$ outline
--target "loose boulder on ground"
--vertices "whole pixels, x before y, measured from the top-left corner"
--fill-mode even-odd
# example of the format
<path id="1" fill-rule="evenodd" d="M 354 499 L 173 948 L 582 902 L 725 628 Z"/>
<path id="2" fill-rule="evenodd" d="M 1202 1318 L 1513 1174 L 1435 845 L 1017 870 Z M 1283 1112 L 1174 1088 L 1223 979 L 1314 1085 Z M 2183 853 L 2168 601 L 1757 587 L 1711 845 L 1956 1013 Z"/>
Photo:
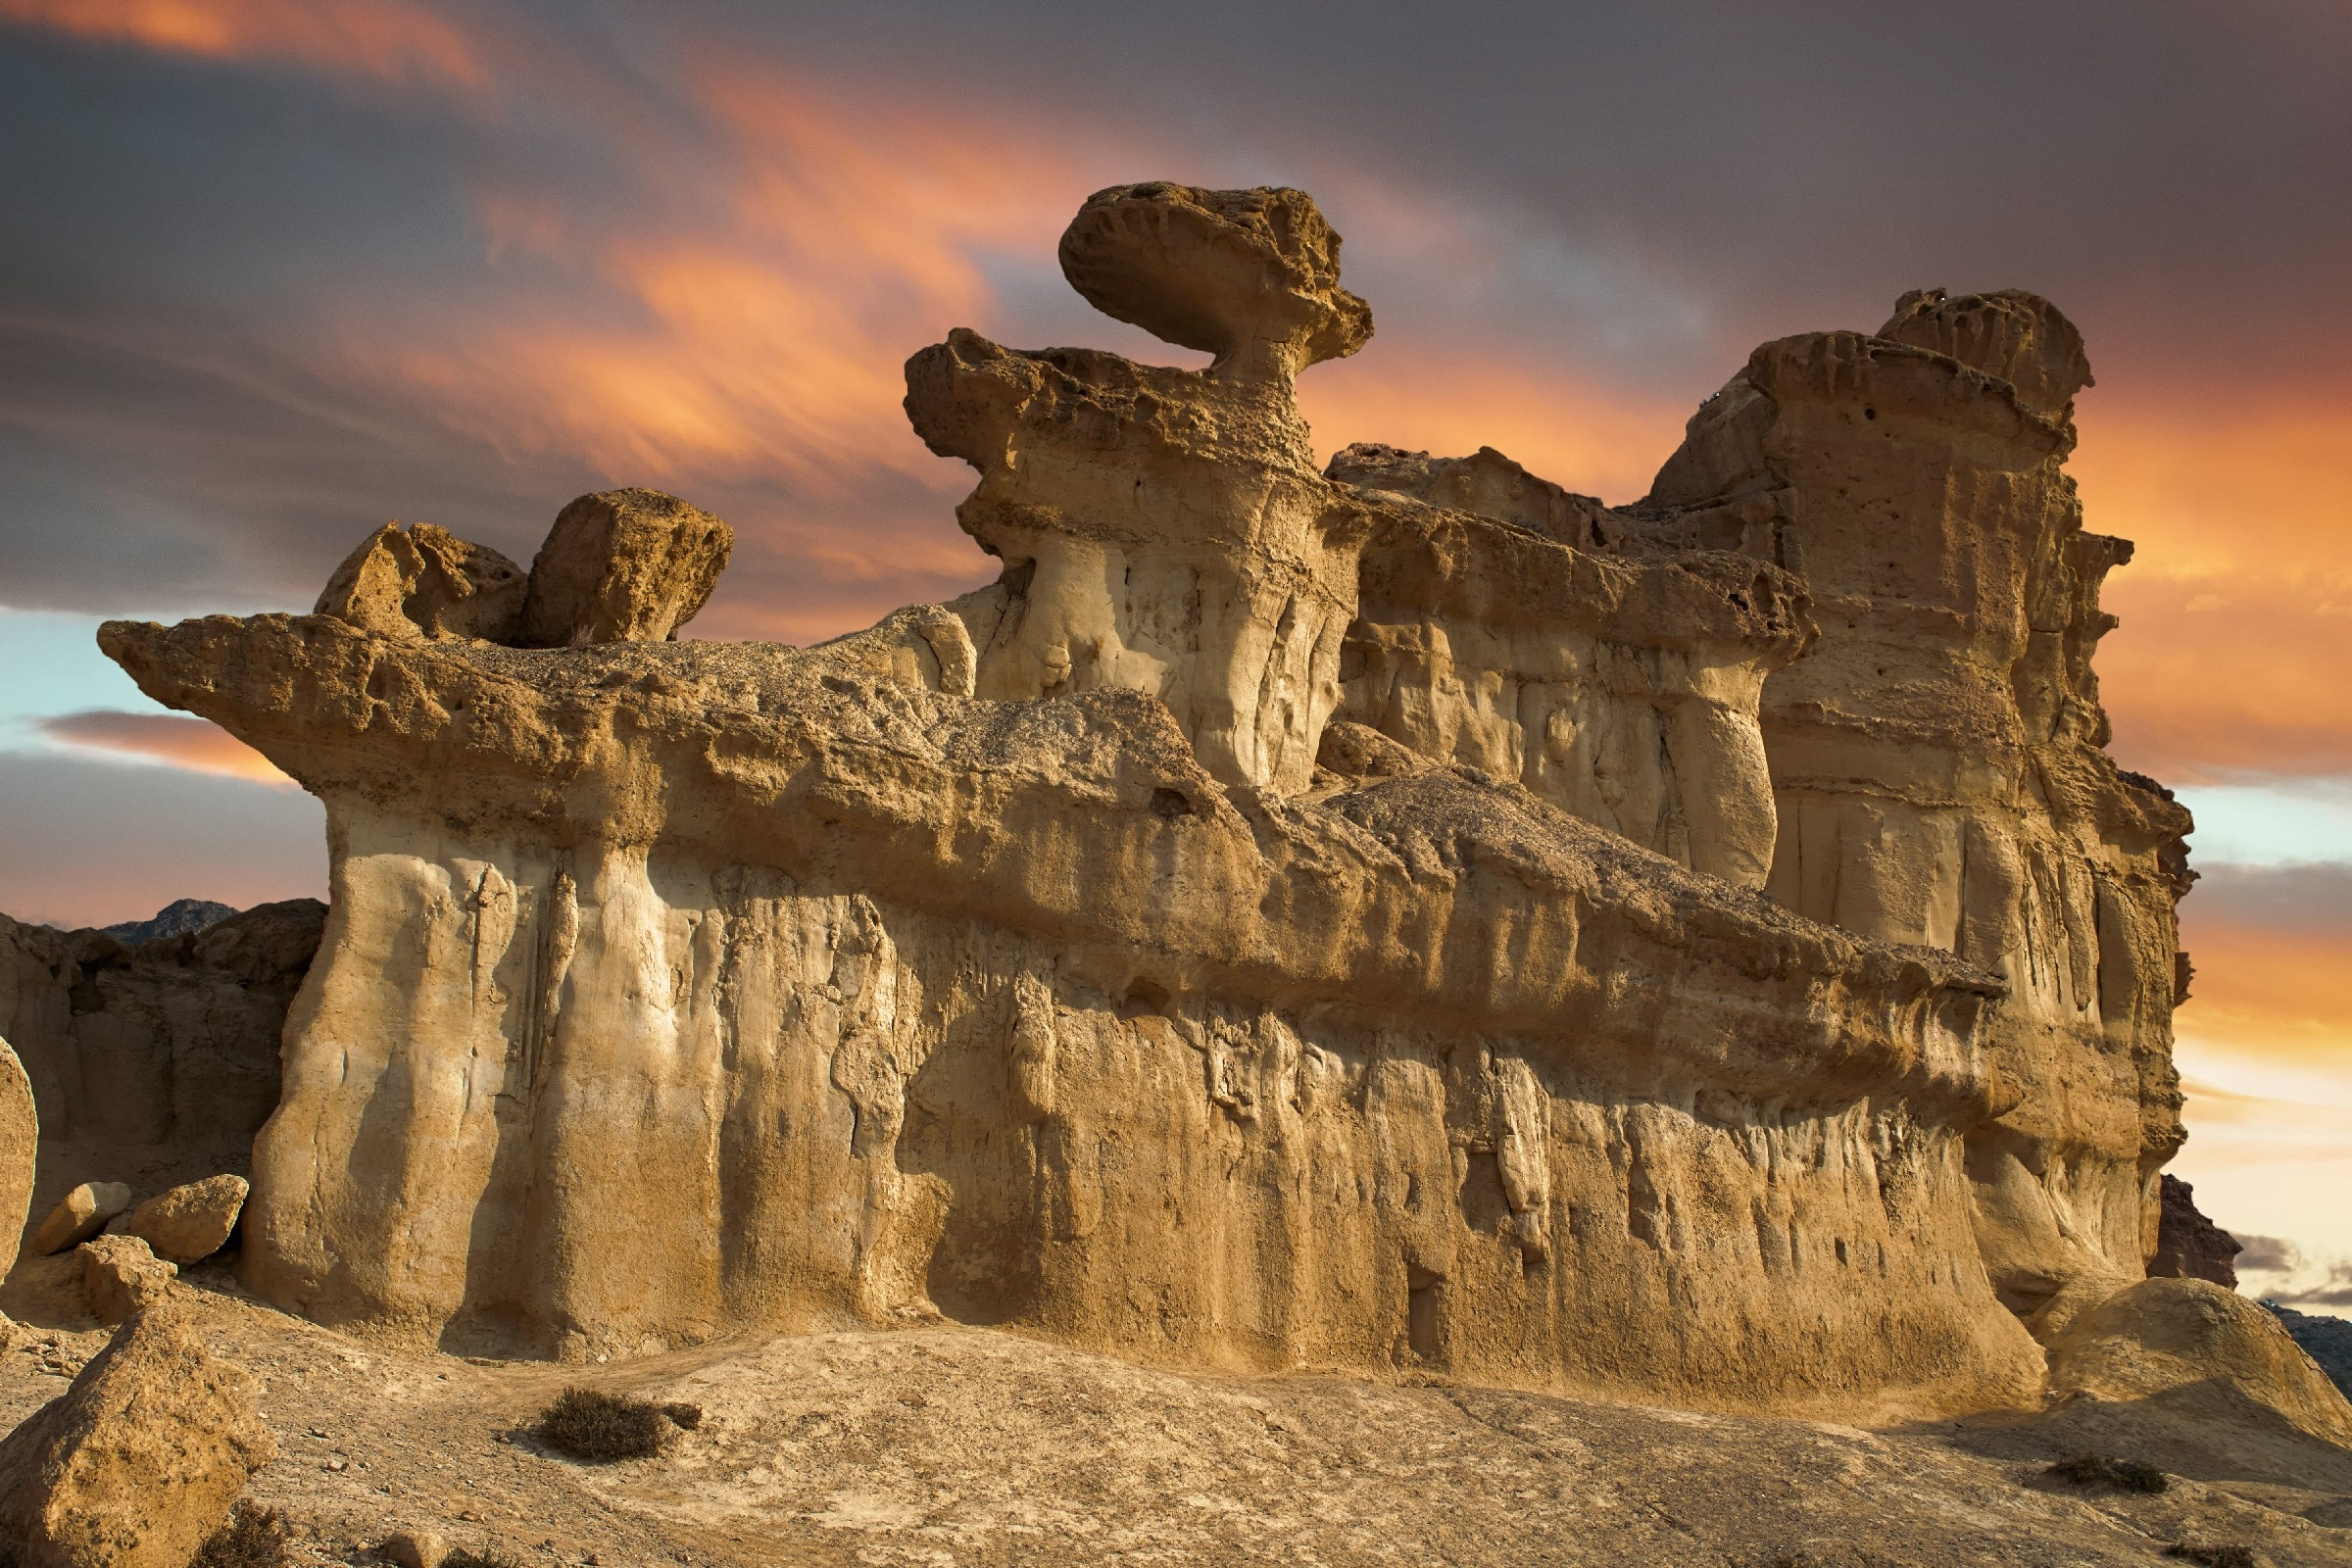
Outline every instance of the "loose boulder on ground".
<path id="1" fill-rule="evenodd" d="M 127 1234 L 145 1241 L 156 1256 L 175 1264 L 190 1264 L 212 1255 L 223 1246 L 234 1229 L 251 1186 L 244 1177 L 224 1174 L 175 1187 L 140 1204 L 131 1212 L 125 1227 Z"/>
<path id="2" fill-rule="evenodd" d="M 67 1194 L 51 1211 L 31 1240 L 28 1250 L 37 1256 L 61 1252 L 96 1235 L 110 1220 L 129 1206 L 131 1191 L 124 1183 L 83 1183 Z"/>
<path id="3" fill-rule="evenodd" d="M 183 1568 L 220 1525 L 253 1473 L 275 1457 L 275 1444 L 255 1403 L 252 1379 L 244 1370 L 211 1355 L 198 1339 L 185 1308 L 170 1303 L 139 1312 L 85 1365 L 63 1396 L 42 1407 L 0 1443 L 0 1539 L 13 1548 L 18 1568 Z"/>
<path id="4" fill-rule="evenodd" d="M 36 1110 L 30 1083 L 22 1063 L 6 1040 L 0 1040 L 0 1277 L 4 1277 L 15 1264 L 29 1209 L 35 1177 L 38 1134 Z"/>
<path id="5" fill-rule="evenodd" d="M 672 496 L 647 489 L 631 488 L 582 496 L 564 508 L 531 566 L 523 615 L 523 641 L 530 646 L 557 647 L 665 640 L 703 609 L 731 554 L 732 530 L 723 520 Z"/>
<path id="6" fill-rule="evenodd" d="M 114 1324 L 164 1299 L 178 1271 L 173 1263 L 156 1257 L 145 1242 L 134 1236 L 106 1234 L 83 1244 L 78 1250 L 82 1259 L 81 1285 L 84 1298 L 92 1313 L 105 1323 Z"/>

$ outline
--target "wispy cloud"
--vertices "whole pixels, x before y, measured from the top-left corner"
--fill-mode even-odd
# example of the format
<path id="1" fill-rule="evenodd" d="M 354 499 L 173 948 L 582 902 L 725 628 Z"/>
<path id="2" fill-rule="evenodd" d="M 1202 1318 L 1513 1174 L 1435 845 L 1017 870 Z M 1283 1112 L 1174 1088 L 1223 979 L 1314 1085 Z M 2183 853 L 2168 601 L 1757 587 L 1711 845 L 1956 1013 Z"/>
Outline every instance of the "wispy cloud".
<path id="1" fill-rule="evenodd" d="M 475 45 L 460 27 L 430 9 L 397 0 L 0 0 L 0 22 L 50 29 L 89 40 L 212 59 L 278 61 L 399 83 L 435 82 L 475 89 L 486 86 L 489 73 Z"/>
<path id="2" fill-rule="evenodd" d="M 37 726 L 42 734 L 65 747 L 290 788 L 295 782 L 255 751 L 207 719 L 171 714 L 96 710 L 62 714 L 42 719 Z"/>

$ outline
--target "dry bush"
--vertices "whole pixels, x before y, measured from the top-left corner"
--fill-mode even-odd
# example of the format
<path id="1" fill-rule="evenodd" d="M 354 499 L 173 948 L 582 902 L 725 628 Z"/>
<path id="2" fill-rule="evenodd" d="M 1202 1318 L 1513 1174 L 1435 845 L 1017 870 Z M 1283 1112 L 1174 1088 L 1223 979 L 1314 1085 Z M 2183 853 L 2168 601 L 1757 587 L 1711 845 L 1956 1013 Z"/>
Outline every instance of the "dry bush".
<path id="1" fill-rule="evenodd" d="M 543 1414 L 537 1434 L 545 1445 L 573 1457 L 596 1462 L 657 1456 L 670 1426 L 662 1408 L 642 1400 L 583 1388 L 568 1387 Z"/>
<path id="2" fill-rule="evenodd" d="M 277 1510 L 239 1500 L 233 1507 L 228 1521 L 208 1540 L 191 1563 L 190 1568 L 283 1568 L 289 1559 L 288 1529 L 284 1515 Z"/>
<path id="3" fill-rule="evenodd" d="M 2127 1492 L 2151 1494 L 2162 1494 L 2169 1488 L 2169 1478 L 2160 1469 L 2143 1463 L 2085 1453 L 2062 1460 L 2049 1466 L 2046 1473 L 2058 1479 L 2079 1487 L 2105 1487 Z"/>
<path id="4" fill-rule="evenodd" d="M 2257 1560 L 2249 1547 L 2233 1544 L 2194 1545 L 2182 1544 L 2170 1546 L 2165 1554 L 2169 1557 L 2184 1559 L 2203 1565 L 2207 1568 L 2256 1568 Z"/>

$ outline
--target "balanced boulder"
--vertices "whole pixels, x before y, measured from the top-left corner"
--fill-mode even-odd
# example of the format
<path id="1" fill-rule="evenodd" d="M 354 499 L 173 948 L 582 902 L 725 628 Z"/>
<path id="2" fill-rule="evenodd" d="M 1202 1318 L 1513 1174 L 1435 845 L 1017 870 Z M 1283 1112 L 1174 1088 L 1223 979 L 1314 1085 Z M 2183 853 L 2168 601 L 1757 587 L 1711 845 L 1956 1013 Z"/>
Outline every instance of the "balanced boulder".
<path id="1" fill-rule="evenodd" d="M 224 1174 L 175 1187 L 140 1204 L 129 1216 L 125 1229 L 128 1235 L 145 1241 L 156 1256 L 175 1264 L 191 1264 L 211 1255 L 223 1246 L 234 1229 L 251 1185 L 241 1176 Z"/>
<path id="2" fill-rule="evenodd" d="M 526 580 L 521 568 L 495 550 L 471 543 L 432 524 L 390 522 L 368 537 L 335 570 L 313 610 L 362 630 L 402 639 L 463 637 L 501 641 L 512 638 L 521 612 Z"/>
<path id="3" fill-rule="evenodd" d="M 83 1183 L 68 1193 L 46 1217 L 28 1245 L 35 1256 L 58 1253 L 96 1235 L 110 1220 L 129 1206 L 131 1191 L 124 1183 Z"/>
<path id="4" fill-rule="evenodd" d="M 526 646 L 565 647 L 604 643 L 664 641 L 703 609 L 730 557 L 734 537 L 728 523 L 675 497 L 640 487 L 581 496 L 563 509 L 532 564 L 523 614 L 522 639 Z"/>
<path id="5" fill-rule="evenodd" d="M 257 1407 L 250 1374 L 207 1352 L 186 1308 L 168 1303 L 134 1315 L 80 1371 L 65 1394 L 34 1413 L 0 1444 L 0 1537 L 14 1548 L 18 1568 L 184 1568 L 224 1518 L 253 1472 L 276 1457 L 274 1442 Z"/>

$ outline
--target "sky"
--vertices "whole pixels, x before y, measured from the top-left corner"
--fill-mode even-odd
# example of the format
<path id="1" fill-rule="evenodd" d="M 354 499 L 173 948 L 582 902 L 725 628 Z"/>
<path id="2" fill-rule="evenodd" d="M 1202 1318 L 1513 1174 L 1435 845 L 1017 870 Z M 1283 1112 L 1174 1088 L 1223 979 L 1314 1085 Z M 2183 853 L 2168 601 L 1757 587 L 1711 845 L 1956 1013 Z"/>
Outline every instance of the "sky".
<path id="1" fill-rule="evenodd" d="M 1370 439 L 1452 454 L 1491 444 L 1566 485 L 1620 502 L 1642 495 L 1692 408 L 1772 336 L 1878 324 L 1907 288 L 2035 289 L 2082 325 L 2098 380 L 2078 402 L 2077 474 L 2092 526 L 2139 545 L 2105 596 L 2121 622 L 2098 656 L 2118 760 L 2175 785 L 2200 821 L 2182 929 L 2199 976 L 2178 1023 L 2192 1140 L 2175 1165 L 2216 1220 L 2248 1240 L 2248 1289 L 2352 1316 L 2352 9 L 2335 0 L 1617 4 L 991 4 L 463 3 L 459 0 L 0 0 L 0 909 L 65 925 L 138 917 L 182 895 L 245 905 L 323 888 L 318 807 L 217 728 L 151 704 L 93 648 L 98 620 L 307 608 L 337 560 L 384 519 L 430 520 L 525 562 L 564 500 L 627 482 L 678 492 L 736 525 L 736 560 L 694 634 L 810 642 L 994 575 L 951 516 L 969 470 L 925 452 L 899 409 L 904 359 L 959 324 L 1020 346 L 1081 342 L 1165 363 L 1199 363 L 1089 310 L 1058 277 L 1053 242 L 1091 190 L 1140 178 L 1307 188 L 1346 237 L 1346 281 L 1375 308 L 1374 343 L 1301 383 L 1320 449 Z"/>

